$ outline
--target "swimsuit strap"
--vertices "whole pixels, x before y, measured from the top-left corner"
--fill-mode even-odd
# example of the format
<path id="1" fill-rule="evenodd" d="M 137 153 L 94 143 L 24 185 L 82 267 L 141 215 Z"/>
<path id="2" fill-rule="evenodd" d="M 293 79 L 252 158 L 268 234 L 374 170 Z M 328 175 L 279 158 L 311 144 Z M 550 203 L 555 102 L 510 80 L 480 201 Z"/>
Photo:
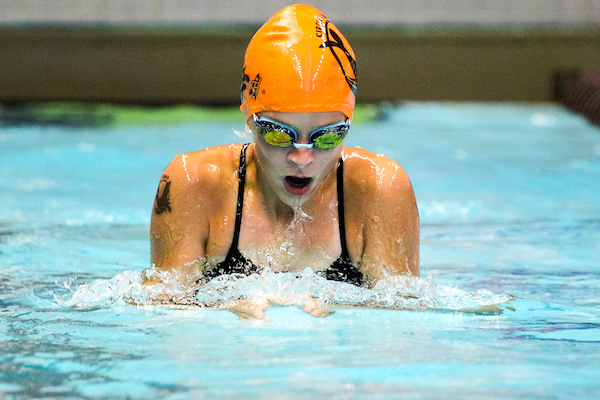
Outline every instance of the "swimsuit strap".
<path id="1" fill-rule="evenodd" d="M 347 251 L 346 236 L 345 225 L 344 204 L 343 181 L 343 161 L 341 156 L 338 161 L 337 170 L 337 188 L 338 210 L 338 215 L 340 238 L 341 245 L 342 251 L 340 258 L 350 260 L 348 249 Z"/>
<path id="2" fill-rule="evenodd" d="M 249 144 L 245 143 L 241 151 L 238 172 L 238 182 L 239 182 L 236 212 L 235 226 L 234 231 L 233 240 L 230 248 L 227 257 L 234 251 L 235 252 L 238 248 L 239 237 L 241 228 L 242 215 L 243 207 L 243 202 L 245 185 L 246 165 L 246 151 Z"/>
<path id="3" fill-rule="evenodd" d="M 245 186 L 246 164 L 246 151 L 249 144 L 245 144 L 241 151 L 239 168 L 238 169 L 238 180 L 239 184 L 236 211 L 236 216 L 233 239 L 230 249 L 226 258 L 238 252 L 239 234 L 240 236 L 243 206 L 243 199 Z M 340 239 L 342 251 L 340 259 L 350 260 L 349 253 L 347 248 L 345 226 L 344 204 L 343 181 L 343 159 L 340 157 L 337 168 L 337 189 L 338 211 L 338 216 Z"/>
<path id="4" fill-rule="evenodd" d="M 363 284 L 363 275 L 353 264 L 348 252 L 346 240 L 344 208 L 343 191 L 343 162 L 341 157 L 338 162 L 337 179 L 338 215 L 339 222 L 340 238 L 342 252 L 340 256 L 325 272 L 325 277 L 329 280 L 345 282 L 359 286 Z"/>

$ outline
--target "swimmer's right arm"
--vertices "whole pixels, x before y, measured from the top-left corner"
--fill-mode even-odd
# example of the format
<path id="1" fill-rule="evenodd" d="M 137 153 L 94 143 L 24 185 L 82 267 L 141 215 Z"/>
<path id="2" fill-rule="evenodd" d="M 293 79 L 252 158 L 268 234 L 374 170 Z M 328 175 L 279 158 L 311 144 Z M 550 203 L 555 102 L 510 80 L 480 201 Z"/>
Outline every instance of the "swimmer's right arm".
<path id="1" fill-rule="evenodd" d="M 210 202 L 205 202 L 203 198 L 206 191 L 199 190 L 199 183 L 202 179 L 189 156 L 184 154 L 175 158 L 165 170 L 161 178 L 152 210 L 150 233 L 151 245 L 151 264 L 160 270 L 169 270 L 190 268 L 205 256 L 205 245 L 208 233 L 208 222 Z M 150 279 L 147 283 L 156 283 Z"/>

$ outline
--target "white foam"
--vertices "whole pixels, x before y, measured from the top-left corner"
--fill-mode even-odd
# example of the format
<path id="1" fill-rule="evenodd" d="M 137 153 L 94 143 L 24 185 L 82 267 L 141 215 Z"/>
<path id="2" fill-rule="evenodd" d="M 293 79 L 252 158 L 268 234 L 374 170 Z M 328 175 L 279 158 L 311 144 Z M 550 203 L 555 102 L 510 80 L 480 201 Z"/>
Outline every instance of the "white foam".
<path id="1" fill-rule="evenodd" d="M 435 283 L 432 276 L 423 279 L 406 276 L 392 276 L 380 281 L 372 288 L 359 287 L 345 283 L 326 280 L 308 268 L 301 272 L 293 273 L 275 273 L 267 269 L 261 273 L 249 276 L 239 275 L 222 275 L 199 287 L 193 281 L 183 282 L 180 276 L 150 269 L 142 273 L 126 270 L 107 280 L 97 280 L 80 286 L 73 290 L 67 283 L 63 284 L 71 293 L 61 297 L 55 296 L 54 307 L 108 307 L 119 304 L 147 305 L 156 304 L 180 304 L 211 308 L 224 308 L 230 303 L 243 299 L 259 301 L 270 301 L 276 297 L 278 305 L 301 306 L 309 299 L 316 299 L 333 307 L 364 307 L 386 309 L 415 310 L 452 310 L 477 312 L 489 306 L 501 306 L 514 298 L 508 294 L 495 294 L 486 290 L 471 292 Z M 142 284 L 144 277 L 160 277 L 162 283 L 147 285 Z"/>

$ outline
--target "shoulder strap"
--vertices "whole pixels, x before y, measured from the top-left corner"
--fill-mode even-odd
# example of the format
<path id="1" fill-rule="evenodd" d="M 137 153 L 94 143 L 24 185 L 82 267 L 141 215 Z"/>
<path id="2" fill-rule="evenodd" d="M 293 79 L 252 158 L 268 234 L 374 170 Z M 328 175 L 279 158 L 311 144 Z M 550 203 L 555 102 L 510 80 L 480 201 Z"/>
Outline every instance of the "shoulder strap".
<path id="1" fill-rule="evenodd" d="M 245 185 L 246 165 L 246 151 L 249 144 L 245 143 L 241 151 L 238 172 L 238 193 L 236 211 L 236 215 L 233 239 L 229 252 L 230 253 L 238 249 L 239 235 L 240 235 L 241 225 L 243 206 L 243 202 Z"/>
<path id="2" fill-rule="evenodd" d="M 349 254 L 347 249 L 345 225 L 344 204 L 343 179 L 343 161 L 341 156 L 340 156 L 337 167 L 337 189 L 338 211 L 338 215 L 340 238 L 341 246 L 342 250 L 341 257 L 343 259 L 349 259 Z"/>

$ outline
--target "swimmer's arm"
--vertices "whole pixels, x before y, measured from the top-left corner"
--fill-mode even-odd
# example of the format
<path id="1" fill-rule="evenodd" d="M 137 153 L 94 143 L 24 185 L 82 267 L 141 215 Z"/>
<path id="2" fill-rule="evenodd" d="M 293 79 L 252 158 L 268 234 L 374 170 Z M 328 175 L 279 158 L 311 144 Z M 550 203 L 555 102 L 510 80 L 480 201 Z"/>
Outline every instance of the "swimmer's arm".
<path id="1" fill-rule="evenodd" d="M 210 204 L 204 201 L 203 191 L 198 190 L 197 172 L 189 170 L 185 164 L 186 160 L 185 155 L 180 155 L 174 159 L 166 169 L 161 179 L 152 210 L 150 233 L 151 243 L 151 264 L 160 270 L 166 270 L 192 268 L 199 268 L 198 263 L 205 255 L 205 244 L 208 234 L 208 216 Z M 190 174 L 194 174 L 194 179 L 190 179 Z"/>
<path id="2" fill-rule="evenodd" d="M 417 206 L 412 186 L 408 177 L 399 165 L 390 160 L 378 169 L 378 182 L 373 194 L 365 206 L 368 210 L 366 222 L 364 226 L 364 248 L 359 267 L 371 282 L 376 282 L 388 275 L 410 275 L 418 277 L 420 273 L 419 256 L 419 247 L 420 225 Z"/>

